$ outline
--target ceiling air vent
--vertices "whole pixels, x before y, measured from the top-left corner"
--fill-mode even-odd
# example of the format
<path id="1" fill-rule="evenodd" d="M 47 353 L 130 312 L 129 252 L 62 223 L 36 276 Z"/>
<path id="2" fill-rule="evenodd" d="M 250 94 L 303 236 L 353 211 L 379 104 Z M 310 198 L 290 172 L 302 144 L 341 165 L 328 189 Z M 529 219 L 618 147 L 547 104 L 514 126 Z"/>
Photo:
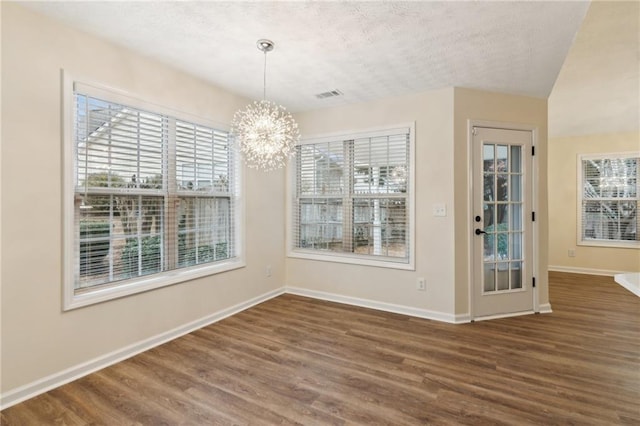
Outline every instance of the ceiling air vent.
<path id="1" fill-rule="evenodd" d="M 321 99 L 332 97 L 341 96 L 343 93 L 338 90 L 333 90 L 325 92 L 319 94 L 315 94 L 316 98 Z"/>

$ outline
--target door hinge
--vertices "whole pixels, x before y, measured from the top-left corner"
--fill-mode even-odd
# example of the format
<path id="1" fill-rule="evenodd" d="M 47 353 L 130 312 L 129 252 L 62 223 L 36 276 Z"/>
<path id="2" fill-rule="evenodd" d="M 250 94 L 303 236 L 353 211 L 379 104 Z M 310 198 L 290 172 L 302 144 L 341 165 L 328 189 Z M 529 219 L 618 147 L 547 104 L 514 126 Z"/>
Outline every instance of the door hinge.
<path id="1" fill-rule="evenodd" d="M 533 211 L 532 214 L 532 221 L 536 222 L 534 221 L 536 220 L 535 218 L 535 211 Z"/>
<path id="2" fill-rule="evenodd" d="M 532 279 L 532 287 L 534 287 L 535 289 L 536 285 L 536 279 L 534 276 Z"/>
<path id="3" fill-rule="evenodd" d="M 535 157 L 535 146 L 532 146 L 531 152 L 533 157 L 534 155 Z"/>
<path id="4" fill-rule="evenodd" d="M 477 129 L 478 128 L 474 127 L 472 129 L 472 135 L 475 135 L 473 136 L 477 135 Z"/>

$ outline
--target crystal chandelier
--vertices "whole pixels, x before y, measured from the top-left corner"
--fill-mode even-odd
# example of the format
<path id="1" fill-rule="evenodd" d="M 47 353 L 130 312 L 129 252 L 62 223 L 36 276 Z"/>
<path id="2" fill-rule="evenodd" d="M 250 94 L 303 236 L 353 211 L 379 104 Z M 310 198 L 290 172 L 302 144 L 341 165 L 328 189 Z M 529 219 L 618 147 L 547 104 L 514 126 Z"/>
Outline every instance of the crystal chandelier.
<path id="1" fill-rule="evenodd" d="M 258 49 L 264 53 L 263 94 L 263 100 L 254 102 L 242 110 L 237 111 L 234 115 L 231 127 L 231 133 L 239 144 L 240 150 L 244 157 L 245 164 L 251 168 L 267 171 L 279 169 L 285 166 L 289 157 L 295 153 L 295 147 L 300 138 L 300 135 L 297 124 L 289 112 L 282 106 L 266 100 L 266 54 L 274 48 L 274 44 L 271 40 L 262 39 L 257 42 Z"/>

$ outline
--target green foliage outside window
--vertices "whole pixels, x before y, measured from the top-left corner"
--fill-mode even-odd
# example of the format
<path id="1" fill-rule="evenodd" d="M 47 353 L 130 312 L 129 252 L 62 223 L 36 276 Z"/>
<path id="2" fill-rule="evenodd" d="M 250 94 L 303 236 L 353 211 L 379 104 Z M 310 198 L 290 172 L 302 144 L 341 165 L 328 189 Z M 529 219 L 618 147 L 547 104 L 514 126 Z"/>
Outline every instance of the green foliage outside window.
<path id="1" fill-rule="evenodd" d="M 103 261 L 105 257 L 109 252 L 110 244 L 109 238 L 110 234 L 110 226 L 108 221 L 80 221 L 80 274 L 85 275 L 91 273 L 95 273 L 101 270 Z M 84 241 L 90 239 L 95 241 Z M 101 239 L 97 241 L 93 239 Z"/>
<path id="2" fill-rule="evenodd" d="M 161 241 L 160 236 L 150 236 L 141 238 L 142 243 L 140 253 L 138 249 L 138 238 L 129 238 L 122 252 L 122 262 L 123 272 L 134 276 L 138 275 L 139 258 L 140 260 L 140 273 L 143 275 L 161 271 Z"/>

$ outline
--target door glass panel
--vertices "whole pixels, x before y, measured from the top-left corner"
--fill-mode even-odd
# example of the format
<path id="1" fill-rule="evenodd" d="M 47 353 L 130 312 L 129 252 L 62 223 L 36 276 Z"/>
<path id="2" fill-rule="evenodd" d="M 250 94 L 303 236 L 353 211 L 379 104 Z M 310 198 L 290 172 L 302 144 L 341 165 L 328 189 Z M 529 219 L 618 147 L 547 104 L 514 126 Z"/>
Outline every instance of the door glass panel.
<path id="1" fill-rule="evenodd" d="M 483 168 L 484 172 L 495 172 L 494 157 L 494 145 L 490 144 L 485 144 L 483 148 Z"/>
<path id="2" fill-rule="evenodd" d="M 487 201 L 494 201 L 495 199 L 495 188 L 494 179 L 495 175 L 493 174 L 485 174 L 484 177 L 484 200 Z"/>
<path id="3" fill-rule="evenodd" d="M 484 263 L 484 292 L 491 292 L 495 291 L 495 264 L 491 263 Z"/>
<path id="4" fill-rule="evenodd" d="M 520 202 L 516 204 L 511 204 L 511 231 L 522 231 L 522 206 Z"/>
<path id="5" fill-rule="evenodd" d="M 496 164 L 496 168 L 497 172 L 508 172 L 508 151 L 507 146 L 503 145 L 498 145 L 497 148 Z"/>
<path id="6" fill-rule="evenodd" d="M 501 232 L 496 234 L 497 244 L 497 260 L 509 260 L 509 244 L 508 237 L 509 233 Z"/>
<path id="7" fill-rule="evenodd" d="M 494 222 L 495 224 L 494 211 L 494 203 L 485 203 L 484 206 L 484 227 L 487 232 L 491 231 L 491 227 Z"/>
<path id="8" fill-rule="evenodd" d="M 521 201 L 521 182 L 522 176 L 520 175 L 511 175 L 511 201 Z"/>
<path id="9" fill-rule="evenodd" d="M 518 232 L 519 233 L 513 233 L 510 235 L 511 241 L 511 259 L 522 259 L 522 233 Z"/>
<path id="10" fill-rule="evenodd" d="M 522 146 L 517 145 L 513 146 L 485 143 L 483 147 L 484 213 L 484 230 L 483 239 L 484 263 L 483 268 L 485 281 L 483 287 L 484 293 L 521 289 L 523 280 L 522 275 L 524 238 L 523 215 L 523 183 Z"/>
<path id="11" fill-rule="evenodd" d="M 509 263 L 502 262 L 497 264 L 498 265 L 497 276 L 497 290 L 509 290 Z"/>
<path id="12" fill-rule="evenodd" d="M 509 196 L 508 192 L 508 175 L 501 174 L 497 175 L 496 190 L 496 197 L 495 197 L 497 201 L 508 201 Z"/>
<path id="13" fill-rule="evenodd" d="M 510 270 L 511 276 L 511 289 L 522 289 L 522 262 L 512 262 Z"/>
<path id="14" fill-rule="evenodd" d="M 514 145 L 510 147 L 511 151 L 511 172 L 513 173 L 517 173 L 521 172 L 521 151 L 522 147 Z"/>
<path id="15" fill-rule="evenodd" d="M 484 259 L 487 260 L 493 260 L 495 257 L 494 246 L 495 248 L 495 234 L 488 234 L 490 233 L 484 235 Z"/>
<path id="16" fill-rule="evenodd" d="M 509 212 L 508 205 L 504 204 L 501 204 L 497 206 L 498 210 L 497 212 L 498 220 L 498 230 L 500 231 L 504 231 L 508 230 L 509 216 Z"/>

